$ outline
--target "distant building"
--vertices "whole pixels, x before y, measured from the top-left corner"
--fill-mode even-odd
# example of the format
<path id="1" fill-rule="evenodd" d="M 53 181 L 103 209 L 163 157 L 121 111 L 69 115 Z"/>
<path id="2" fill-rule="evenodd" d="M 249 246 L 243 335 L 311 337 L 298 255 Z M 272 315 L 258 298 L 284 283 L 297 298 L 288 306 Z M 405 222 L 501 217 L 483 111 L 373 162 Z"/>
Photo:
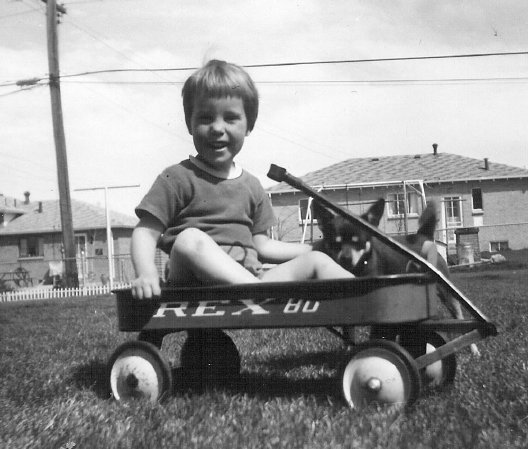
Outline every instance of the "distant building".
<path id="1" fill-rule="evenodd" d="M 9 278 L 8 274 L 17 269 L 27 271 L 33 283 L 40 282 L 49 276 L 50 266 L 52 271 L 58 267 L 63 258 L 62 235 L 59 200 L 31 202 L 27 191 L 24 202 L 0 195 L 0 274 L 0 280 Z M 105 209 L 85 202 L 72 200 L 72 213 L 78 271 L 80 280 L 86 282 L 101 282 L 101 279 L 108 279 L 109 269 L 108 258 Z M 129 256 L 131 234 L 138 220 L 134 217 L 111 211 L 111 227 L 113 239 L 114 271 L 116 280 L 128 281 L 132 276 Z"/>
<path id="2" fill-rule="evenodd" d="M 475 159 L 454 154 L 440 153 L 434 144 L 434 151 L 426 154 L 349 159 L 302 176 L 290 171 L 315 189 L 319 189 L 331 200 L 357 214 L 361 214 L 376 200 L 381 197 L 387 201 L 386 210 L 380 228 L 389 235 L 415 231 L 423 207 L 422 196 L 427 201 L 435 201 L 438 206 L 439 223 L 436 237 L 440 246 L 444 245 L 449 254 L 457 253 L 457 239 L 463 239 L 468 235 L 477 239 L 474 244 L 476 251 L 501 251 L 507 249 L 528 248 L 528 169 L 495 163 L 487 159 Z M 276 238 L 287 241 L 299 241 L 304 236 L 305 240 L 318 239 L 321 235 L 316 223 L 306 219 L 308 200 L 306 196 L 283 182 L 266 189 L 270 196 L 279 223 L 274 230 Z"/>

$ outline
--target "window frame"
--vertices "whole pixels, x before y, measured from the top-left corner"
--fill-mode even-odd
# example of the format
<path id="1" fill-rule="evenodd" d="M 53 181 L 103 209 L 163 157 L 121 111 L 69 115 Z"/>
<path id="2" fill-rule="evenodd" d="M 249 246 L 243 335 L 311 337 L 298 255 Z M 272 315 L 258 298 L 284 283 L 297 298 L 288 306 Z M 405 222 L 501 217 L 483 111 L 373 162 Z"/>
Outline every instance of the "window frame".
<path id="1" fill-rule="evenodd" d="M 492 253 L 504 251 L 508 251 L 509 249 L 509 241 L 507 240 L 499 240 L 495 241 L 490 241 L 489 244 L 489 251 Z M 496 248 L 494 250 L 493 245 L 496 245 Z M 504 245 L 504 248 L 500 247 Z"/>
<path id="2" fill-rule="evenodd" d="M 484 209 L 483 199 L 482 190 L 481 188 L 472 188 L 471 191 L 471 200 L 472 212 L 475 213 L 483 213 Z M 480 209 L 479 207 L 475 207 L 475 192 L 479 191 L 480 201 Z"/>
<path id="3" fill-rule="evenodd" d="M 404 210 L 405 206 L 404 193 L 389 193 L 386 198 L 387 208 L 387 217 L 390 219 L 397 219 L 401 218 L 405 216 L 405 212 Z M 418 195 L 414 192 L 407 192 L 407 209 L 406 215 L 409 217 L 418 217 L 419 215 L 417 208 L 418 208 Z M 394 210 L 394 206 L 397 206 L 395 212 Z"/>
<path id="4" fill-rule="evenodd" d="M 44 237 L 37 235 L 25 235 L 27 236 L 20 237 L 18 243 L 18 259 L 44 258 Z M 35 248 L 35 251 L 30 251 Z"/>

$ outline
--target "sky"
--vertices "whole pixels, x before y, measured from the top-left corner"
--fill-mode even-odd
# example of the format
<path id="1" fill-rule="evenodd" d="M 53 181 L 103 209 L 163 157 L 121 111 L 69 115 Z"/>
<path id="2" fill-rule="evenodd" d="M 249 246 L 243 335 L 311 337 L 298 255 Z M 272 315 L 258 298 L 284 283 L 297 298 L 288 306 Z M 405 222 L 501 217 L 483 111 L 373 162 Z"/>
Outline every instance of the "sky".
<path id="1" fill-rule="evenodd" d="M 528 166 L 528 54 L 455 58 L 354 62 L 363 60 L 499 53 L 528 52 L 528 3 L 524 0 L 447 0 L 440 2 L 421 0 L 228 0 L 221 2 L 214 0 L 72 0 L 61 3 L 67 8 L 58 25 L 61 90 L 71 198 L 105 206 L 103 190 L 84 191 L 96 187 L 120 187 L 108 191 L 108 208 L 130 215 L 161 170 L 195 153 L 185 124 L 181 100 L 181 86 L 192 71 L 214 57 L 244 66 L 264 64 L 318 63 L 247 68 L 259 88 L 260 106 L 258 121 L 237 159 L 239 164 L 259 178 L 265 187 L 275 184 L 265 176 L 271 163 L 281 165 L 296 177 L 350 158 L 429 153 L 436 142 L 440 151 L 522 167 Z M 22 199 L 26 190 L 34 201 L 59 198 L 49 87 L 45 82 L 48 71 L 45 5 L 41 0 L 0 0 L 0 193 Z M 43 79 L 35 87 L 22 89 L 14 83 L 33 78 Z M 116 69 L 136 70 L 93 74 L 84 73 Z"/>

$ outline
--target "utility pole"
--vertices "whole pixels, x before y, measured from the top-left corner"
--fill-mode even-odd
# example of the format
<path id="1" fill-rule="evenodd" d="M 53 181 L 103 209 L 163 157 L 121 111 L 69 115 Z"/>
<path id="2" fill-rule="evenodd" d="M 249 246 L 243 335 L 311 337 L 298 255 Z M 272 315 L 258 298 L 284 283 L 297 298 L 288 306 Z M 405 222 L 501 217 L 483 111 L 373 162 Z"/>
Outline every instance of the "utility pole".
<path id="1" fill-rule="evenodd" d="M 76 252 L 73 225 L 66 148 L 61 101 L 59 74 L 58 40 L 57 35 L 57 12 L 64 14 L 66 10 L 61 6 L 57 7 L 56 0 L 47 0 L 47 30 L 48 52 L 49 80 L 54 138 L 55 143 L 57 167 L 62 233 L 64 252 L 66 287 L 79 287 L 76 257 Z"/>
<path id="2" fill-rule="evenodd" d="M 140 187 L 140 185 L 123 185 L 119 186 L 114 186 L 94 187 L 75 189 L 75 191 L 87 191 L 104 190 L 105 207 L 106 227 L 107 249 L 108 268 L 109 274 L 109 285 L 110 291 L 113 290 L 113 281 L 115 277 L 114 254 L 113 241 L 113 237 L 111 228 L 110 209 L 108 205 L 108 190 L 113 189 L 133 188 Z"/>

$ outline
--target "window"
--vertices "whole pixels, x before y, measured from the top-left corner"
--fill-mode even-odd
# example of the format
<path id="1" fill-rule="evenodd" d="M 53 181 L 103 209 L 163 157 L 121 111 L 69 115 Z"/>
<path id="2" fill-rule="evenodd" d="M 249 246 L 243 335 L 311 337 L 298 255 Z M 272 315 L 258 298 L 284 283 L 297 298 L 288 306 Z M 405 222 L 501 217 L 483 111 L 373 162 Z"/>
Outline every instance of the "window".
<path id="1" fill-rule="evenodd" d="M 483 209 L 483 205 L 482 192 L 480 188 L 475 188 L 471 190 L 472 196 L 472 210 L 475 211 L 482 211 Z"/>
<path id="2" fill-rule="evenodd" d="M 462 225 L 461 202 L 460 197 L 446 197 L 444 199 L 448 226 L 458 227 Z"/>
<path id="3" fill-rule="evenodd" d="M 313 204 L 314 203 L 310 202 L 310 215 L 308 216 L 307 217 L 309 200 L 307 197 L 307 199 L 303 199 L 299 200 L 299 223 L 303 224 L 310 223 L 313 217 L 313 223 L 317 223 L 317 221 L 314 217 Z"/>
<path id="4" fill-rule="evenodd" d="M 27 237 L 20 238 L 19 243 L 19 257 L 23 258 L 26 257 L 44 257 L 43 244 L 43 238 L 36 236 L 29 236 Z"/>
<path id="5" fill-rule="evenodd" d="M 387 198 L 388 206 L 388 215 L 391 217 L 397 217 L 405 215 L 405 195 L 402 193 L 398 193 L 396 194 L 389 194 Z M 418 205 L 419 199 L 416 194 L 411 192 L 412 193 L 407 193 L 407 207 L 406 214 L 413 214 L 417 215 L 418 211 Z"/>
<path id="6" fill-rule="evenodd" d="M 462 213 L 462 199 L 456 195 L 452 197 L 445 197 L 443 200 L 444 204 L 444 208 L 445 224 L 447 228 L 447 240 L 449 243 L 453 243 L 457 240 L 454 232 L 454 228 L 463 226 Z"/>
<path id="7" fill-rule="evenodd" d="M 508 241 L 490 241 L 490 252 L 497 252 L 504 251 L 509 249 L 509 246 Z"/>

